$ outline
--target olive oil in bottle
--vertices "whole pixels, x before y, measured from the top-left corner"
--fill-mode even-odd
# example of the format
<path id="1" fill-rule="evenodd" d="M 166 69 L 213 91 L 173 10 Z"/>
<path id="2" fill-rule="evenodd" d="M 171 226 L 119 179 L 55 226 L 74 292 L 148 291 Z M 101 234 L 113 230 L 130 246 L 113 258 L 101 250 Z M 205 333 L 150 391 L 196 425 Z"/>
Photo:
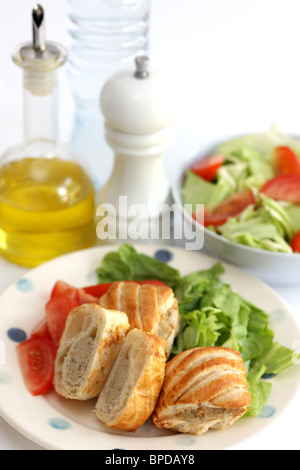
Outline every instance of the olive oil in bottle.
<path id="1" fill-rule="evenodd" d="M 14 263 L 29 267 L 36 266 L 55 257 L 93 245 L 96 239 L 95 218 L 95 194 L 92 182 L 83 165 L 73 156 L 68 148 L 60 145 L 58 141 L 57 96 L 58 86 L 56 74 L 58 68 L 65 63 L 67 55 L 63 47 L 55 43 L 45 43 L 43 34 L 44 22 L 44 11 L 40 5 L 35 5 L 32 13 L 33 35 L 33 43 L 27 43 L 17 47 L 13 54 L 13 59 L 24 71 L 24 119 L 25 143 L 7 151 L 0 161 L 0 254 Z"/>
<path id="2" fill-rule="evenodd" d="M 94 189 L 88 176 L 77 163 L 56 158 L 47 159 L 43 158 L 26 158 L 8 163 L 0 168 L 0 250 L 4 256 L 14 263 L 29 266 L 35 266 L 45 261 L 70 251 L 74 251 L 86 246 L 92 246 L 94 242 Z"/>

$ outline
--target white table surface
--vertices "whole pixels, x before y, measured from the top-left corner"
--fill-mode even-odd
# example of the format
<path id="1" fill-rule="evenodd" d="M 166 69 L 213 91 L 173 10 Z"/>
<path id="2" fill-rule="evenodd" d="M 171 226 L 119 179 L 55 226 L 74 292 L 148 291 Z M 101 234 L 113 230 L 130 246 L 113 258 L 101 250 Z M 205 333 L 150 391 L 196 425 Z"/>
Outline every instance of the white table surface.
<path id="1" fill-rule="evenodd" d="M 178 84 L 178 98 L 181 105 L 181 113 L 178 120 L 175 146 L 166 155 L 166 170 L 171 179 L 174 167 L 203 143 L 231 135 L 245 132 L 266 130 L 273 120 L 286 132 L 300 133 L 300 63 L 298 59 L 300 39 L 299 19 L 300 15 L 300 0 L 215 0 L 153 0 L 151 22 L 151 56 L 158 67 L 172 67 Z M 1 27 L 0 32 L 0 154 L 10 146 L 17 144 L 22 137 L 22 100 L 20 71 L 11 63 L 10 54 L 14 45 L 30 38 L 31 32 L 29 18 L 33 2 L 28 0 L 11 0 L 0 4 Z M 299 427 L 300 415 L 300 392 L 287 410 L 265 431 L 233 448 L 238 449 L 300 449 Z M 41 3 L 47 11 L 47 32 L 49 37 L 66 44 L 68 40 L 66 29 L 66 0 L 45 0 Z M 37 450 L 41 448 L 20 434 L 0 417 L 0 450 Z M 67 77 L 62 75 L 61 131 L 62 139 L 68 139 L 72 122 L 72 101 L 68 87 Z M 0 259 L 0 292 L 24 274 L 27 270 Z M 273 287 L 289 305 L 292 312 L 300 322 L 300 286 L 296 288 Z"/>

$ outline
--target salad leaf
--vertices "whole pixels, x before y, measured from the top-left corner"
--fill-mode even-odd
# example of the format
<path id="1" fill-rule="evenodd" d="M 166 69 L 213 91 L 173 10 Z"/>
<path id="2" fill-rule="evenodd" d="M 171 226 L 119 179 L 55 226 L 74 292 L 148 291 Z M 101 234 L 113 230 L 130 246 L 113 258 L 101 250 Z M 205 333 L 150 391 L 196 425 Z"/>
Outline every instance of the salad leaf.
<path id="1" fill-rule="evenodd" d="M 214 185 L 206 181 L 200 177 L 190 170 L 187 170 L 185 177 L 185 181 L 182 193 L 184 204 L 191 204 L 193 208 L 192 212 L 195 212 L 196 204 L 200 204 L 208 205 L 213 197 L 214 191 Z"/>
<path id="2" fill-rule="evenodd" d="M 271 159 L 273 150 L 275 146 L 285 145 L 293 148 L 296 153 L 300 154 L 300 143 L 299 139 L 293 138 L 283 133 L 274 123 L 267 132 L 261 133 L 255 133 L 236 137 L 228 141 L 223 143 L 218 147 L 218 151 L 226 156 L 239 149 L 244 147 L 252 149 L 264 155 L 266 159 Z"/>
<path id="3" fill-rule="evenodd" d="M 300 204 L 290 204 L 280 203 L 283 207 L 291 222 L 293 231 L 295 235 L 300 229 Z"/>
<path id="4" fill-rule="evenodd" d="M 202 295 L 209 289 L 216 285 L 219 285 L 221 281 L 221 276 L 224 272 L 224 269 L 221 263 L 216 263 L 211 269 L 199 271 L 188 275 L 180 279 L 176 287 L 175 294 L 178 301 L 183 305 L 186 301 L 190 301 L 190 299 L 195 297 L 199 300 Z"/>
<path id="5" fill-rule="evenodd" d="M 180 279 L 179 271 L 171 267 L 165 263 L 142 253 L 138 253 L 130 244 L 124 244 L 119 247 L 118 252 L 110 252 L 105 256 L 101 265 L 97 270 L 98 279 L 99 283 L 106 283 L 115 281 L 130 280 L 141 281 L 149 279 L 157 279 L 165 283 L 171 287 L 175 287 Z"/>
<path id="6" fill-rule="evenodd" d="M 287 240 L 291 240 L 294 232 L 290 217 L 283 207 L 278 202 L 263 195 L 262 194 L 260 204 L 258 208 L 250 208 L 239 216 L 230 219 L 223 225 L 219 227 L 220 234 L 232 241 L 252 247 L 275 252 L 292 253 L 291 247 Z"/>
<path id="7" fill-rule="evenodd" d="M 247 412 L 245 416 L 250 416 L 254 417 L 259 415 L 261 411 L 269 396 L 273 384 L 261 380 L 261 379 L 267 369 L 263 364 L 260 369 L 257 370 L 255 374 L 248 375 L 249 391 L 251 395 L 252 400 L 251 404 L 247 408 Z"/>
<path id="8" fill-rule="evenodd" d="M 196 204 L 203 204 L 208 207 L 215 207 L 227 197 L 233 193 L 234 189 L 230 183 L 225 179 L 220 179 L 217 184 L 211 183 L 206 181 L 194 173 L 190 170 L 187 170 L 184 185 L 182 189 L 182 196 L 184 204 L 191 205 L 192 207 L 192 212 L 196 212 Z"/>
<path id="9" fill-rule="evenodd" d="M 219 331 L 220 326 L 218 323 L 216 314 L 218 310 L 211 307 L 207 307 L 201 310 L 197 310 L 190 312 L 183 316 L 181 328 L 172 352 L 173 356 L 187 349 L 198 347 L 207 347 L 215 344 L 219 336 Z"/>

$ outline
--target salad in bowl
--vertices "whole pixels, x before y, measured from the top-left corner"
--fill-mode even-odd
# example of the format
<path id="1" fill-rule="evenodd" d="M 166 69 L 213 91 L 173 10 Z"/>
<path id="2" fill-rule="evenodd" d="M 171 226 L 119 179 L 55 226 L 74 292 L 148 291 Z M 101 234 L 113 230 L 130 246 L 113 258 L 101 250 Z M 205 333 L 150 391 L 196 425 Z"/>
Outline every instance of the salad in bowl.
<path id="1" fill-rule="evenodd" d="M 198 230 L 204 231 L 204 245 L 209 251 L 225 260 L 248 270 L 267 282 L 274 284 L 294 284 L 300 281 L 300 140 L 286 135 L 273 126 L 268 132 L 241 136 L 230 139 L 197 156 L 181 171 L 180 176 L 173 190 L 174 199 L 181 203 L 189 223 L 195 225 Z M 204 212 L 196 212 L 199 205 L 204 205 Z M 191 209 L 187 214 L 187 208 Z"/>

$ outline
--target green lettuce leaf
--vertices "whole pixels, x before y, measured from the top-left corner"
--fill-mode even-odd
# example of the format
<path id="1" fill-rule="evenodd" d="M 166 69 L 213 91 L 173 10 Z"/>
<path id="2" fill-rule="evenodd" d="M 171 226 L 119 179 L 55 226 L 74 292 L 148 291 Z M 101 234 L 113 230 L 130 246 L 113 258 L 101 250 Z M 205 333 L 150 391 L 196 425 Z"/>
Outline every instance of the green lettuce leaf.
<path id="1" fill-rule="evenodd" d="M 130 244 L 124 244 L 119 247 L 118 252 L 109 252 L 104 258 L 101 265 L 97 270 L 98 279 L 99 283 L 106 283 L 115 281 L 130 280 L 141 281 L 149 279 L 156 279 L 161 281 L 173 288 L 177 285 L 180 279 L 180 275 L 179 271 L 171 267 L 165 263 L 142 253 L 138 253 Z"/>
<path id="2" fill-rule="evenodd" d="M 267 368 L 263 365 L 255 372 L 250 375 L 248 373 L 249 392 L 251 396 L 252 402 L 247 408 L 247 412 L 245 416 L 255 417 L 260 415 L 261 411 L 269 396 L 273 384 L 261 380 Z"/>
<path id="3" fill-rule="evenodd" d="M 219 227 L 219 233 L 229 240 L 255 248 L 276 252 L 291 253 L 292 251 L 290 244 L 294 231 L 290 216 L 281 204 L 261 194 L 260 205 L 256 208 L 251 207 L 238 216 L 230 219 L 223 225 Z"/>
<path id="4" fill-rule="evenodd" d="M 216 183 L 211 183 L 206 181 L 190 170 L 188 170 L 185 176 L 185 180 L 182 189 L 182 195 L 183 203 L 187 205 L 191 205 L 191 213 L 195 213 L 197 204 L 202 204 L 212 209 L 229 196 L 235 191 L 230 182 L 225 179 L 221 179 Z"/>
<path id="5" fill-rule="evenodd" d="M 291 222 L 293 231 L 295 235 L 300 229 L 300 204 L 287 204 L 280 202 L 283 207 Z"/>

